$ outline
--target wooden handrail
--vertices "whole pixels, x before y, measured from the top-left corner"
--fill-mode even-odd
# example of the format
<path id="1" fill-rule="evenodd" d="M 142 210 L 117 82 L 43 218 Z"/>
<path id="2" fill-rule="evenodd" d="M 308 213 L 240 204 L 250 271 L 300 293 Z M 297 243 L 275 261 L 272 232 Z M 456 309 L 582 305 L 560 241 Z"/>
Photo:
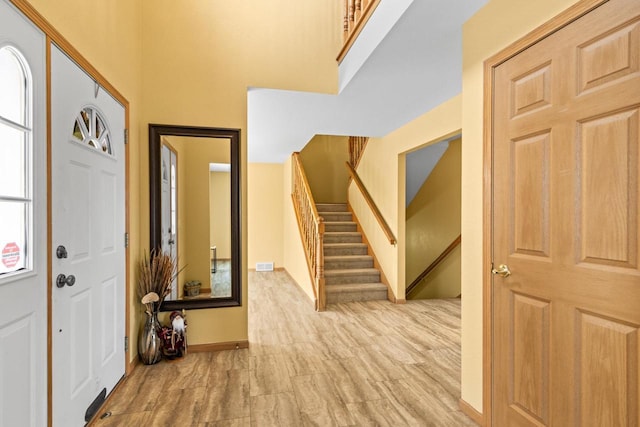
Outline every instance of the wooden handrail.
<path id="1" fill-rule="evenodd" d="M 356 171 L 349 163 L 350 162 L 345 162 L 347 168 L 352 179 L 359 189 L 373 214 L 378 222 L 390 243 L 390 244 L 395 245 L 397 241 L 392 231 L 385 220 L 366 188 L 360 179 Z"/>
<path id="2" fill-rule="evenodd" d="M 460 235 L 429 265 L 407 288 L 406 291 L 406 295 L 409 295 L 425 277 L 429 274 L 461 243 L 461 235 Z"/>
<path id="3" fill-rule="evenodd" d="M 326 303 L 325 291 L 323 242 L 325 225 L 323 218 L 319 216 L 298 152 L 292 155 L 292 191 L 291 195 L 304 249 L 310 276 L 312 282 L 317 311 L 324 311 Z"/>
<path id="4" fill-rule="evenodd" d="M 343 17 L 343 46 L 336 59 L 339 64 L 342 61 L 376 8 L 379 4 L 381 0 L 344 0 Z"/>

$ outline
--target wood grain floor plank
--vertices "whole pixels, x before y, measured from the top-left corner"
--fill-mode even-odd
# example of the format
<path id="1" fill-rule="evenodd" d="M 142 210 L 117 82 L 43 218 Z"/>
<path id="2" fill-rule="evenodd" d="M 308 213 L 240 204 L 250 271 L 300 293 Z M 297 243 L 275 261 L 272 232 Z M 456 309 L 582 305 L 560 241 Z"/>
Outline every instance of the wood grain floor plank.
<path id="1" fill-rule="evenodd" d="M 165 376 L 166 376 L 165 388 L 170 390 L 179 389 L 203 387 L 207 387 L 207 380 L 212 364 L 212 353 L 195 353 L 189 357 L 182 358 L 178 358 L 168 362 L 168 365 L 172 367 L 166 370 Z"/>
<path id="2" fill-rule="evenodd" d="M 322 343 L 316 340 L 297 343 L 292 344 L 289 350 L 294 354 L 307 355 L 314 355 L 318 357 L 322 360 L 330 360 L 354 357 L 355 353 L 352 349 L 354 348 L 350 346 L 332 346 L 322 345 Z M 314 338 L 310 337 L 308 338 L 312 339 Z"/>
<path id="3" fill-rule="evenodd" d="M 204 401 L 206 388 L 204 387 L 197 388 L 169 390 L 157 397 L 159 401 L 157 406 L 150 414 L 148 425 L 156 427 L 191 426 L 197 426 Z"/>
<path id="4" fill-rule="evenodd" d="M 460 386 L 460 371 L 458 367 L 460 366 L 460 358 L 459 354 L 449 349 L 444 349 L 440 350 L 432 350 L 427 353 L 427 362 L 423 364 L 417 364 L 415 367 L 418 376 L 427 376 L 447 390 L 449 394 L 455 397 L 459 394 Z"/>
<path id="5" fill-rule="evenodd" d="M 211 422 L 202 422 L 198 424 L 198 427 L 250 427 L 251 425 L 250 417 L 245 417 L 245 418 L 226 420 L 222 420 Z"/>
<path id="6" fill-rule="evenodd" d="M 438 399 L 414 389 L 404 380 L 395 380 L 378 383 L 381 392 L 404 418 L 405 418 L 407 425 L 414 425 L 440 427 L 443 426 L 456 426 L 450 410 Z"/>
<path id="7" fill-rule="evenodd" d="M 411 369 L 406 365 L 397 363 L 374 346 L 360 347 L 358 354 L 355 358 L 346 360 L 345 363 L 358 381 L 364 381 L 368 380 L 376 382 L 404 378 L 412 375 Z"/>
<path id="8" fill-rule="evenodd" d="M 303 291 L 283 272 L 250 272 L 249 277 L 249 348 L 211 353 L 190 353 L 184 358 L 149 366 L 139 365 L 122 385 L 103 410 L 112 412 L 112 416 L 95 422 L 95 426 L 197 426 L 201 427 L 294 426 L 470 426 L 475 424 L 459 410 L 457 404 L 460 394 L 460 300 L 421 300 L 398 305 L 385 301 L 366 301 L 330 305 L 325 312 L 316 314 Z"/>
<path id="9" fill-rule="evenodd" d="M 155 367 L 140 365 L 135 370 L 133 374 L 127 378 L 117 392 L 118 394 L 110 400 L 108 409 L 113 415 L 150 411 L 154 410 L 158 401 L 158 396 L 162 395 L 165 391 L 164 389 L 166 378 L 162 373 L 167 371 L 164 369 L 154 369 Z"/>
<path id="10" fill-rule="evenodd" d="M 255 396 L 251 398 L 251 427 L 263 427 L 277 426 L 296 427 L 302 425 L 302 420 L 300 416 L 300 412 L 293 392 L 283 393 Z"/>
<path id="11" fill-rule="evenodd" d="M 281 354 L 270 354 L 272 355 L 250 356 L 250 395 L 255 396 L 265 394 L 271 394 L 292 391 L 291 383 L 286 358 Z"/>
<path id="12" fill-rule="evenodd" d="M 150 425 L 150 421 L 152 416 L 152 411 L 146 411 L 144 412 L 139 412 L 116 415 L 112 415 L 106 418 L 96 420 L 95 424 L 104 427 L 134 426 Z"/>
<path id="13" fill-rule="evenodd" d="M 374 341 L 375 343 L 372 347 L 389 358 L 401 364 L 409 365 L 412 364 L 422 363 L 426 361 L 427 353 L 428 349 L 424 346 L 395 335 L 380 336 Z"/>
<path id="14" fill-rule="evenodd" d="M 376 400 L 380 399 L 381 397 L 373 382 L 368 379 L 364 379 L 355 374 L 350 367 L 355 363 L 360 363 L 354 359 L 340 359 L 334 360 L 324 361 L 327 368 L 327 373 L 333 381 L 336 389 L 342 401 L 348 403 L 362 402 Z"/>
<path id="15" fill-rule="evenodd" d="M 386 399 L 381 399 L 347 404 L 347 407 L 354 421 L 355 425 L 360 426 L 370 426 L 393 427 L 405 425 L 406 421 L 397 409 Z"/>
<path id="16" fill-rule="evenodd" d="M 331 377 L 323 373 L 304 376 L 292 377 L 294 391 L 304 424 L 318 426 L 333 425 L 344 426 L 353 425 L 353 421 L 345 404 L 340 397 L 337 389 Z"/>
<path id="17" fill-rule="evenodd" d="M 250 417 L 249 382 L 249 369 L 240 369 L 242 370 L 213 371 L 209 377 L 206 392 L 206 398 L 203 405 L 200 422 L 218 421 L 228 419 L 236 419 Z"/>
<path id="18" fill-rule="evenodd" d="M 211 372 L 218 371 L 245 369 L 249 369 L 249 349 L 239 349 L 237 350 L 231 350 L 209 353 L 211 356 Z"/>

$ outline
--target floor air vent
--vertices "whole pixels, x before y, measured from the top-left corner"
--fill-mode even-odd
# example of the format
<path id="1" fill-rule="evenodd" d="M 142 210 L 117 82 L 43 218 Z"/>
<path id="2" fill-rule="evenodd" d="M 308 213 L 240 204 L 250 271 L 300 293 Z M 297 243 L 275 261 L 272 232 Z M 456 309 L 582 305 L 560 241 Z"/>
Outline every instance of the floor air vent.
<path id="1" fill-rule="evenodd" d="M 273 271 L 274 269 L 274 263 L 272 262 L 263 262 L 259 263 L 256 263 L 256 271 L 259 272 Z"/>

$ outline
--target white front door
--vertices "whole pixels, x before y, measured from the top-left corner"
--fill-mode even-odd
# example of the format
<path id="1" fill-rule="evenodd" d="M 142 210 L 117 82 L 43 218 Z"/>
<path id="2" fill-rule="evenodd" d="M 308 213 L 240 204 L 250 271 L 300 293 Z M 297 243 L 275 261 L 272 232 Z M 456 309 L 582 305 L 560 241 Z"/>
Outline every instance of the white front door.
<path id="1" fill-rule="evenodd" d="M 125 156 L 124 139 L 125 109 L 80 68 L 54 45 L 51 50 L 52 220 L 52 277 L 53 281 L 52 314 L 53 376 L 53 426 L 83 426 L 88 407 L 101 395 L 109 394 L 125 372 L 124 336 L 125 272 Z"/>
<path id="2" fill-rule="evenodd" d="M 46 244 L 47 227 L 46 204 L 46 142 L 45 35 L 6 0 L 0 0 L 0 427 L 47 425 L 47 267 Z"/>

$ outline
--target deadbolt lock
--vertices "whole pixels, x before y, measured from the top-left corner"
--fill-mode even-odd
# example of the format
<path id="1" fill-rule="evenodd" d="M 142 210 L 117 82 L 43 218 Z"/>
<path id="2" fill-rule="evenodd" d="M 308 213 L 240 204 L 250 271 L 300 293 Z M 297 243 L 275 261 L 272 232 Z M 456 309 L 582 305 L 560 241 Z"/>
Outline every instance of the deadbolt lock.
<path id="1" fill-rule="evenodd" d="M 68 258 L 67 257 L 68 255 L 65 246 L 61 245 L 59 245 L 56 249 L 56 255 L 58 259 Z"/>

